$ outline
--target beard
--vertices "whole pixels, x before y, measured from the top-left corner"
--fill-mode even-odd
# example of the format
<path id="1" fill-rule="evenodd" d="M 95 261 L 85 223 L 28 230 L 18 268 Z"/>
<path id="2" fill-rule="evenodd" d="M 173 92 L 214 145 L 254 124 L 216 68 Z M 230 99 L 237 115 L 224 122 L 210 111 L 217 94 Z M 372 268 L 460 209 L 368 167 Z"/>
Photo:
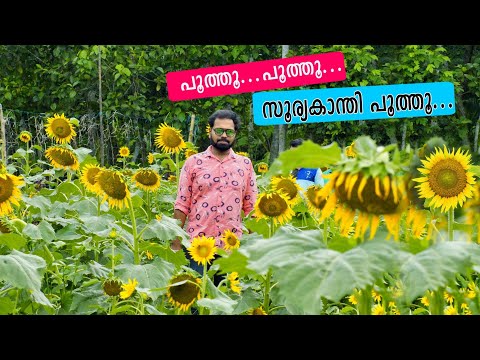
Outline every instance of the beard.
<path id="1" fill-rule="evenodd" d="M 217 149 L 222 152 L 227 151 L 232 147 L 235 141 L 235 140 L 230 143 L 228 140 L 222 141 L 220 140 L 216 142 L 213 141 L 211 137 L 210 138 L 210 144 Z"/>

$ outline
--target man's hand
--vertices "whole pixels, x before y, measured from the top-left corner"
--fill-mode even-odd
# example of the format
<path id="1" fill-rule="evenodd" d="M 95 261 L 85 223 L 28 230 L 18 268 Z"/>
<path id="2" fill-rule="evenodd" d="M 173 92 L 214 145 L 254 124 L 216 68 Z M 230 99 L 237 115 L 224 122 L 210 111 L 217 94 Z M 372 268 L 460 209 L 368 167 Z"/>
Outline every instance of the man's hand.
<path id="1" fill-rule="evenodd" d="M 179 238 L 175 238 L 172 242 L 170 247 L 171 247 L 172 250 L 175 251 L 181 250 L 181 239 Z"/>

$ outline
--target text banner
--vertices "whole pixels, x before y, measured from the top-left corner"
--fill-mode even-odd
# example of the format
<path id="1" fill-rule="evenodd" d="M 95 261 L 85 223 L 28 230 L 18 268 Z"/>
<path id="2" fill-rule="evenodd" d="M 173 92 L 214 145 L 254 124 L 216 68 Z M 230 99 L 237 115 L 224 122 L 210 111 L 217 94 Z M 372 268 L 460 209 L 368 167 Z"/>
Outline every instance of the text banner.
<path id="1" fill-rule="evenodd" d="M 262 126 L 288 124 L 299 124 L 309 122 L 323 122 L 396 118 L 433 116 L 450 115 L 455 113 L 455 99 L 453 82 L 434 82 L 432 83 L 420 83 L 357 87 L 324 89 L 263 92 L 252 94 L 254 124 Z"/>
<path id="2" fill-rule="evenodd" d="M 237 64 L 166 73 L 168 96 L 171 101 L 178 101 L 236 94 L 269 90 L 281 88 L 295 87 L 323 83 L 341 81 L 346 79 L 346 73 L 343 52 L 331 52 L 319 54 Z"/>

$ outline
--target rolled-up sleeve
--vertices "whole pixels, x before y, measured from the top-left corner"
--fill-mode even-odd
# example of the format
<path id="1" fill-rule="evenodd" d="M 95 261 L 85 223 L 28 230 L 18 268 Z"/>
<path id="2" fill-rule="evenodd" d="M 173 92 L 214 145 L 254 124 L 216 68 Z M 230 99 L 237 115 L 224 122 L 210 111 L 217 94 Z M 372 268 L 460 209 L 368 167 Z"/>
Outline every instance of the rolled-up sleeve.
<path id="1" fill-rule="evenodd" d="M 249 214 L 254 208 L 258 193 L 258 190 L 256 178 L 256 174 L 253 167 L 251 160 L 247 169 L 247 177 L 245 194 L 242 208 L 245 215 Z"/>
<path id="2" fill-rule="evenodd" d="M 174 208 L 179 210 L 186 214 L 190 211 L 191 204 L 192 200 L 192 192 L 188 191 L 189 185 L 191 188 L 192 182 L 190 171 L 191 168 L 189 159 L 186 160 L 180 172 L 179 184 L 178 187 L 176 200 L 174 204 Z"/>

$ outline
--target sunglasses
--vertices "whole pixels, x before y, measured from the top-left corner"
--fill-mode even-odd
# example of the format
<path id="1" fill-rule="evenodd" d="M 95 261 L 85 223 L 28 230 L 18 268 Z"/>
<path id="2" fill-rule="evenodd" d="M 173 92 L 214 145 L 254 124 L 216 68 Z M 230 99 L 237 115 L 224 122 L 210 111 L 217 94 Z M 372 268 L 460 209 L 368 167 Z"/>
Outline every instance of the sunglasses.
<path id="1" fill-rule="evenodd" d="M 216 135 L 220 136 L 225 132 L 228 138 L 229 137 L 233 137 L 235 134 L 236 133 L 235 130 L 231 129 L 215 128 L 213 130 Z"/>

